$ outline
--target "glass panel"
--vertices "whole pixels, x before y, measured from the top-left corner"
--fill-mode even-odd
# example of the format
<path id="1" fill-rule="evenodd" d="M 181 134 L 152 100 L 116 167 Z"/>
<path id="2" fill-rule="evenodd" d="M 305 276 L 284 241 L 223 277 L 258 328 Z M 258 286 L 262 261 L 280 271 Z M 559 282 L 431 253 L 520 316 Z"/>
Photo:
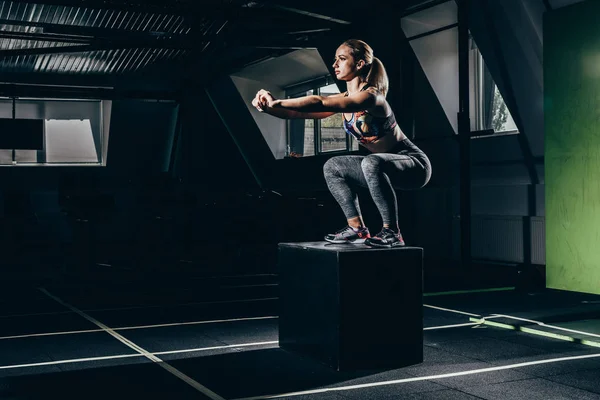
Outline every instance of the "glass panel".
<path id="1" fill-rule="evenodd" d="M 343 117 L 341 113 L 338 113 L 321 120 L 321 152 L 347 150 L 346 137 L 346 133 L 343 128 Z"/>
<path id="2" fill-rule="evenodd" d="M 60 163 L 98 163 L 98 158 L 94 141 L 91 124 L 88 118 L 83 120 L 46 120 L 46 160 L 49 164 L 53 162 Z"/>
<path id="3" fill-rule="evenodd" d="M 15 159 L 18 164 L 29 163 L 37 163 L 38 159 L 37 158 L 38 151 L 36 150 L 16 150 L 15 153 Z"/>
<path id="4" fill-rule="evenodd" d="M 471 128 L 476 130 L 487 129 L 493 129 L 495 133 L 519 133 L 509 110 L 490 73 L 476 44 L 472 41 L 472 71 L 473 77 L 472 81 L 471 97 L 473 104 L 471 108 L 471 115 L 474 116 Z"/>
<path id="5" fill-rule="evenodd" d="M 457 113 L 459 109 L 459 88 L 458 79 L 453 78 L 449 79 L 449 77 L 458 77 L 459 73 L 458 69 L 459 65 L 458 58 L 458 28 L 452 28 L 430 35 L 417 39 L 412 40 L 410 43 L 412 49 L 443 110 L 455 133 L 458 133 Z"/>
<path id="6" fill-rule="evenodd" d="M 0 149 L 0 165 L 8 165 L 12 164 L 12 150 L 2 149 Z"/>
<path id="7" fill-rule="evenodd" d="M 339 113 L 327 118 L 316 120 L 289 120 L 288 145 L 288 157 L 303 157 L 315 155 L 315 137 L 314 132 L 316 121 L 320 126 L 320 135 L 319 152 L 342 151 L 348 150 L 347 143 L 347 135 L 343 128 L 343 115 Z M 318 93 L 323 96 L 327 96 L 341 93 L 335 83 L 318 88 Z M 310 90 L 290 96 L 290 98 L 295 98 L 314 94 L 316 91 Z M 358 150 L 358 142 L 351 137 L 351 150 Z"/>
<path id="8" fill-rule="evenodd" d="M 322 152 L 347 150 L 347 142 L 346 135 L 347 135 L 343 129 L 343 117 L 341 113 L 332 115 L 332 116 L 321 120 L 321 139 L 320 148 Z M 339 94 L 340 92 L 336 84 L 334 83 L 320 88 L 321 95 L 326 96 L 334 94 Z"/>
<path id="9" fill-rule="evenodd" d="M 42 153 L 35 150 L 15 150 L 15 164 L 60 163 L 92 163 L 100 165 L 96 147 L 102 143 L 102 114 L 99 100 L 66 100 L 18 99 L 15 104 L 15 117 L 29 119 L 45 119 L 45 148 Z M 13 99 L 0 99 L 0 118 L 12 118 Z M 0 165 L 12 165 L 12 150 L 3 148 L 0 152 Z"/>
<path id="10" fill-rule="evenodd" d="M 325 96 L 327 96 L 333 94 L 339 94 L 340 92 L 337 86 L 338 85 L 334 83 L 320 88 L 320 93 Z"/>
<path id="11" fill-rule="evenodd" d="M 315 139 L 314 120 L 310 119 L 306 119 L 308 120 L 304 120 L 305 125 L 304 126 L 304 137 L 303 156 L 315 156 L 315 147 L 314 143 Z"/>
<path id="12" fill-rule="evenodd" d="M 288 157 L 301 157 L 314 155 L 314 120 L 296 119 L 291 119 L 289 123 L 288 150 Z M 312 90 L 299 93 L 289 97 L 294 98 L 311 95 L 315 92 Z"/>
<path id="13" fill-rule="evenodd" d="M 493 115 L 492 124 L 495 133 L 519 132 L 510 112 L 507 107 L 502 96 L 499 91 L 496 85 L 494 85 Z"/>
<path id="14" fill-rule="evenodd" d="M 15 150 L 15 163 L 22 164 L 28 164 L 37 163 L 37 150 Z M 0 149 L 0 165 L 12 165 L 12 150 L 4 149 Z"/>

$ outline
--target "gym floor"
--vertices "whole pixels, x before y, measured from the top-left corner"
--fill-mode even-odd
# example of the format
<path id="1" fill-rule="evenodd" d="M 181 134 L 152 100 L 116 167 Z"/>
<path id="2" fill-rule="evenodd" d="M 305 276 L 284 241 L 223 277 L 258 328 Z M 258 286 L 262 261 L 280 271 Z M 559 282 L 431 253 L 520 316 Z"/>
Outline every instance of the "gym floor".
<path id="1" fill-rule="evenodd" d="M 424 363 L 392 370 L 336 372 L 316 362 L 278 348 L 278 282 L 276 274 L 190 278 L 184 282 L 167 280 L 141 283 L 47 284 L 38 288 L 5 288 L 0 294 L 0 399 L 159 399 L 294 399 L 298 400 L 393 399 L 600 399 L 600 296 L 546 290 L 535 295 L 509 289 L 477 292 L 429 293 L 424 296 Z"/>

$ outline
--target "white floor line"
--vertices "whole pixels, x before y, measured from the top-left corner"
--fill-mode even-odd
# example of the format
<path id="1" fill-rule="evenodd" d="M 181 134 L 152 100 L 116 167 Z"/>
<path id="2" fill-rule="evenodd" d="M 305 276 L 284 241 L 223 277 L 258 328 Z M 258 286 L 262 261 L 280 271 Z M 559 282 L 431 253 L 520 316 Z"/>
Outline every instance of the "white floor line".
<path id="1" fill-rule="evenodd" d="M 339 392 L 379 386 L 385 386 L 419 381 L 440 379 L 460 376 L 477 374 L 524 367 L 549 363 L 591 358 L 600 358 L 600 354 L 595 354 L 576 356 L 564 357 L 513 364 L 466 371 L 435 375 L 417 377 L 386 381 L 337 387 L 301 391 L 277 394 L 238 398 L 233 400 L 254 400 L 273 399 L 281 397 L 290 397 L 329 392 Z"/>
<path id="2" fill-rule="evenodd" d="M 224 349 L 231 348 L 248 347 L 259 346 L 272 345 L 274 344 L 278 345 L 278 341 L 268 341 L 266 342 L 258 342 L 254 343 L 238 344 L 218 346 L 203 348 L 187 349 L 179 350 L 175 350 L 160 352 L 156 352 L 152 354 L 159 355 L 166 355 L 186 353 L 214 350 Z"/>
<path id="3" fill-rule="evenodd" d="M 132 357 L 140 357 L 144 354 L 132 354 L 130 355 L 122 355 L 88 358 L 61 360 L 46 362 L 1 366 L 0 369 L 5 369 L 31 367 L 60 364 L 93 361 Z M 165 351 L 148 353 L 154 355 L 168 355 L 173 354 L 197 352 L 222 349 L 247 347 L 271 345 L 278 345 L 279 341 L 267 341 L 265 342 L 260 342 L 236 344 L 199 348 Z M 461 324 L 429 327 L 423 329 L 425 330 L 446 329 L 450 328 L 467 326 L 480 325 L 479 323 L 467 323 Z M 104 332 L 104 329 L 90 330 L 96 332 Z M 88 331 L 79 331 L 75 333 L 83 333 Z M 115 331 L 120 328 L 113 328 L 112 331 Z M 203 323 L 207 321 L 202 321 L 199 323 Z"/>
<path id="4" fill-rule="evenodd" d="M 40 290 L 49 297 L 91 322 L 127 346 L 136 351 L 155 363 L 157 365 L 169 372 L 208 397 L 213 400 L 225 400 L 224 398 L 213 392 L 190 377 L 175 368 L 124 337 L 105 325 L 88 315 L 74 307 L 64 302 L 47 291 L 42 288 Z"/>
<path id="5" fill-rule="evenodd" d="M 23 364 L 18 364 L 12 365 L 0 366 L 0 370 L 11 369 L 15 369 L 31 367 L 49 366 L 56 365 L 72 363 L 90 362 L 95 361 L 129 358 L 143 357 L 143 355 L 138 353 L 134 354 L 128 354 L 118 355 L 99 357 L 95 357 L 75 359 L 60 360 L 54 361 L 33 363 Z"/>
<path id="6" fill-rule="evenodd" d="M 542 326 L 554 329 L 568 332 L 581 334 L 594 337 L 600 338 L 600 334 L 596 334 L 583 331 L 575 330 L 561 327 L 544 323 L 544 322 L 528 319 L 508 315 L 500 314 L 494 314 L 490 317 L 482 317 L 483 320 L 494 318 L 504 318 L 513 319 L 526 322 L 530 322 L 539 325 L 537 326 Z"/>
<path id="7" fill-rule="evenodd" d="M 76 359 L 58 360 L 54 361 L 33 363 L 8 365 L 4 366 L 0 366 L 0 370 L 9 369 L 15 369 L 31 367 L 35 367 L 56 365 L 72 363 L 77 363 L 98 361 L 107 360 L 129 358 L 144 357 L 144 355 L 140 353 L 136 353 L 134 354 L 128 354 L 108 356 L 93 357 Z M 262 342 L 239 344 L 217 346 L 201 348 L 197 348 L 149 353 L 155 356 L 164 355 L 199 352 L 214 350 L 236 348 L 245 347 L 262 346 L 278 344 L 278 341 L 268 341 L 266 342 Z"/>
<path id="8" fill-rule="evenodd" d="M 118 331 L 144 329 L 150 329 L 168 327 L 172 327 L 196 325 L 235 322 L 239 322 L 260 320 L 273 319 L 278 319 L 278 316 L 265 316 L 263 317 L 253 317 L 230 319 L 185 322 L 171 323 L 148 325 L 132 326 L 112 328 L 113 331 Z M 53 332 L 30 334 L 16 335 L 0 337 L 0 340 L 5 340 L 29 338 L 51 336 L 55 336 L 77 334 L 94 333 L 103 332 L 103 329 L 87 329 L 89 330 L 67 331 Z M 455 324 L 451 325 L 428 327 L 422 330 L 432 330 L 477 325 L 481 323 L 473 322 L 471 323 Z M 489 319 L 492 317 L 486 317 Z"/>
<path id="9" fill-rule="evenodd" d="M 279 318 L 276 316 L 266 316 L 262 317 L 253 317 L 230 319 L 211 320 L 205 321 L 196 321 L 188 322 L 170 323 L 150 325 L 134 326 L 126 327 L 114 328 L 115 331 L 128 330 L 169 327 L 182 326 L 205 324 L 236 322 L 251 321 L 258 320 L 275 319 Z"/>
<path id="10" fill-rule="evenodd" d="M 16 335 L 0 337 L 0 340 L 6 340 L 19 339 L 50 336 L 72 335 L 76 334 L 93 333 L 103 332 L 103 329 L 88 329 L 86 330 L 71 331 L 49 332 L 44 333 L 28 334 Z"/>
<path id="11" fill-rule="evenodd" d="M 158 328 L 205 324 L 248 321 L 270 319 L 275 319 L 279 317 L 275 316 L 265 316 L 263 317 L 253 317 L 229 319 L 185 322 L 171 323 L 148 325 L 134 326 L 111 328 L 115 331 Z M 0 340 L 17 339 L 37 337 L 77 334 L 103 332 L 103 329 L 86 329 L 88 330 L 68 331 L 52 332 L 32 334 L 15 335 L 0 337 Z"/>
<path id="12" fill-rule="evenodd" d="M 481 315 L 470 313 L 462 311 L 445 308 L 440 307 L 426 304 L 423 304 L 424 307 L 426 307 L 439 310 L 446 311 L 459 314 L 477 317 L 481 317 Z"/>
<path id="13" fill-rule="evenodd" d="M 471 326 L 480 325 L 480 323 L 473 322 L 471 323 L 456 324 L 450 325 L 441 326 L 427 327 L 422 330 L 432 330 L 445 329 L 459 327 Z"/>

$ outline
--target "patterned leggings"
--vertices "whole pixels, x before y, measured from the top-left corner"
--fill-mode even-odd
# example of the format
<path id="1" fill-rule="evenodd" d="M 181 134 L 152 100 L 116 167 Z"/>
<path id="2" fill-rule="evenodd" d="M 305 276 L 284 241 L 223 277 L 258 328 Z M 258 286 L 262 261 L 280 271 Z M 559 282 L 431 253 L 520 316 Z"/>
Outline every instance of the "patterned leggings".
<path id="1" fill-rule="evenodd" d="M 375 153 L 364 156 L 337 156 L 328 160 L 323 167 L 325 180 L 331 193 L 341 207 L 347 219 L 361 216 L 358 198 L 356 191 L 357 187 L 367 187 L 381 215 L 384 224 L 388 224 L 392 227 L 397 226 L 398 216 L 398 206 L 394 187 L 405 190 L 417 189 L 426 185 L 431 176 L 431 166 L 428 157 L 411 143 L 418 151 L 408 151 L 404 150 L 398 153 Z"/>

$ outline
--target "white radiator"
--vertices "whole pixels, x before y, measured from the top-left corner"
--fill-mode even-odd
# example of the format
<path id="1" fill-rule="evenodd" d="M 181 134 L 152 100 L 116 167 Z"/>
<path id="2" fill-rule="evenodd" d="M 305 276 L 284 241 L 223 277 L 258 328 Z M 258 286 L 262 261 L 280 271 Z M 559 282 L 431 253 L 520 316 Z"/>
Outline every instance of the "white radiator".
<path id="1" fill-rule="evenodd" d="M 545 217 L 531 217 L 531 229 L 532 263 L 537 264 L 545 265 L 546 261 L 545 252 Z"/>
<path id="2" fill-rule="evenodd" d="M 522 263 L 524 250 L 523 245 L 523 221 L 521 216 L 492 216 L 474 215 L 471 222 L 472 228 L 472 258 L 477 259 L 509 262 Z"/>

